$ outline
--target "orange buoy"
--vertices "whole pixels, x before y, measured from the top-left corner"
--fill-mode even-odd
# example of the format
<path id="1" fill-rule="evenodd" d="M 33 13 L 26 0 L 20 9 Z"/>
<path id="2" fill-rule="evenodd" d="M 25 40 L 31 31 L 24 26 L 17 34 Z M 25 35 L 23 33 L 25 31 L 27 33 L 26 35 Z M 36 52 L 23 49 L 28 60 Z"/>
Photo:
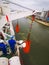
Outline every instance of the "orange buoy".
<path id="1" fill-rule="evenodd" d="M 6 19 L 8 23 L 9 21 L 9 19 L 7 15 L 6 14 Z"/>
<path id="2" fill-rule="evenodd" d="M 30 51 L 30 47 L 31 41 L 30 40 L 26 40 L 25 43 L 26 43 L 26 47 L 23 48 L 24 53 L 29 53 Z"/>
<path id="3" fill-rule="evenodd" d="M 16 29 L 16 33 L 19 33 L 20 29 L 18 22 L 16 25 L 15 31 Z"/>
<path id="4" fill-rule="evenodd" d="M 32 21 L 36 20 L 35 19 L 35 15 L 32 15 Z"/>

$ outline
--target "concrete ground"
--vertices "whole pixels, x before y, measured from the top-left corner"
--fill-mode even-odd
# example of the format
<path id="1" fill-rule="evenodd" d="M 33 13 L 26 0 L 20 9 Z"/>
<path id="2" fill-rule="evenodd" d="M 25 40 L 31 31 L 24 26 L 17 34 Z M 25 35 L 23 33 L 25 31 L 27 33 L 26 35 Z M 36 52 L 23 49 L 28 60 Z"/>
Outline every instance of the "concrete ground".
<path id="1" fill-rule="evenodd" d="M 21 52 L 20 50 L 21 56 L 23 60 L 24 65 L 49 65 L 49 27 L 48 27 L 36 22 L 33 22 L 32 26 L 31 37 L 30 36 L 31 42 L 31 46 L 30 53 L 28 54 L 24 54 L 21 49 Z M 27 37 L 27 36 L 29 29 L 31 20 L 26 18 L 21 18 L 23 19 L 19 19 L 18 22 L 20 26 L 20 32 L 18 33 L 15 32 L 15 36 L 17 40 L 23 39 L 24 41 Z M 17 20 L 13 21 L 14 31 L 15 29 L 15 28 Z"/>

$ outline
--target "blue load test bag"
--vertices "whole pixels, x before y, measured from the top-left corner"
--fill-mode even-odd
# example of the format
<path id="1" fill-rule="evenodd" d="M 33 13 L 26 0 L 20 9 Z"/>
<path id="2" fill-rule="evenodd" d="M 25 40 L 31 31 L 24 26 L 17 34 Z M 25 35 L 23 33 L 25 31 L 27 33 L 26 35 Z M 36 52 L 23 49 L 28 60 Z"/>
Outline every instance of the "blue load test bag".
<path id="1" fill-rule="evenodd" d="M 15 47 L 16 41 L 14 39 L 10 39 L 9 41 L 8 39 L 8 42 L 10 46 L 12 53 L 16 52 L 15 51 Z"/>
<path id="2" fill-rule="evenodd" d="M 8 54 L 7 53 L 6 46 L 2 41 L 0 44 L 0 48 L 3 52 L 4 55 Z"/>

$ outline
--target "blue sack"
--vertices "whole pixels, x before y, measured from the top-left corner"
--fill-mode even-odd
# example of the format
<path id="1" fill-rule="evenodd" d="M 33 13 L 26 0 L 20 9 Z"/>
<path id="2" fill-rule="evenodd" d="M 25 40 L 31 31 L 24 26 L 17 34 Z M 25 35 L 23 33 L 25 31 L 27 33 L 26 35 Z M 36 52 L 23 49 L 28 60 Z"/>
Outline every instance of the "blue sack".
<path id="1" fill-rule="evenodd" d="M 9 41 L 8 39 L 8 42 L 10 46 L 12 53 L 16 52 L 15 51 L 15 47 L 16 41 L 14 39 L 10 39 Z"/>
<path id="2" fill-rule="evenodd" d="M 4 55 L 7 55 L 7 51 L 6 46 L 3 42 L 1 43 L 0 44 L 0 48 L 3 52 Z"/>

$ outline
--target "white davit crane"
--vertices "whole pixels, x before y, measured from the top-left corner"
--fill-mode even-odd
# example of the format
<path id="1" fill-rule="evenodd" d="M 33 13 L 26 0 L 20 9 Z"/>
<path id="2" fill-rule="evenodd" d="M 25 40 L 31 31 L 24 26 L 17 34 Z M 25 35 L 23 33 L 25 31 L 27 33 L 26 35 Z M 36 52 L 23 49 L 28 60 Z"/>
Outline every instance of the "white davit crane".
<path id="1" fill-rule="evenodd" d="M 1 0 L 0 5 L 0 6 L 2 9 L 3 14 L 1 15 L 0 16 L 1 16 L 0 23 L 0 33 L 1 31 L 3 35 L 6 40 L 6 35 L 9 36 L 11 36 L 3 32 L 2 28 L 6 25 L 5 24 L 9 23 L 10 25 L 10 29 L 11 35 L 15 35 L 12 24 L 12 21 L 17 19 L 29 16 L 33 14 L 33 10 L 23 6 L 16 3 L 12 2 L 8 0 L 9 1 L 5 0 Z M 23 10 L 19 11 L 21 10 L 14 9 L 16 10 L 9 8 L 13 5 L 12 4 L 16 6 L 18 6 L 24 9 L 27 9 L 25 11 Z M 19 64 L 17 61 L 16 65 L 21 65 L 19 57 L 19 46 L 17 46 L 18 48 L 17 47 L 18 51 L 18 58 L 17 58 L 19 62 Z M 9 22 L 7 22 L 6 18 L 6 14 L 7 16 L 8 14 Z M 12 64 L 10 65 L 15 65 L 13 64 Z M 10 7 L 10 5 L 11 5 L 11 6 Z M 13 11 L 12 12 L 12 10 L 13 10 Z M 20 42 L 20 41 L 19 40 L 19 42 Z M 11 59 L 10 58 L 10 60 L 11 60 Z"/>

